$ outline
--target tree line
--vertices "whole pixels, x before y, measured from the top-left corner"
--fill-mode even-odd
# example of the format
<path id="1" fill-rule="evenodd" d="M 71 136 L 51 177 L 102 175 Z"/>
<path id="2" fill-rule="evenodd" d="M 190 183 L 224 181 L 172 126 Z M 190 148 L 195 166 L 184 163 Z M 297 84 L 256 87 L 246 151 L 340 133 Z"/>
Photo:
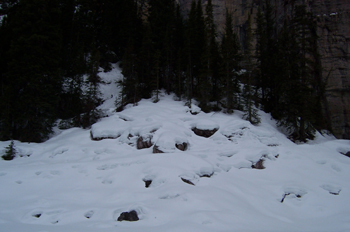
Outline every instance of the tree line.
<path id="1" fill-rule="evenodd" d="M 12 139 L 39 142 L 45 140 L 52 130 L 53 124 L 58 118 L 71 120 L 74 126 L 88 127 L 100 117 L 100 112 L 95 109 L 102 101 L 99 89 L 101 81 L 98 70 L 110 71 L 112 63 L 119 62 L 124 78 L 117 84 L 122 88 L 115 105 L 118 110 L 122 110 L 124 106 L 131 103 L 135 104 L 143 98 L 152 98 L 155 102 L 159 100 L 159 93 L 162 88 L 169 93 L 174 92 L 179 100 L 184 100 L 190 107 L 194 99 L 205 112 L 222 110 L 228 113 L 238 110 L 244 111 L 244 118 L 254 124 L 260 123 L 259 108 L 271 114 L 281 126 L 288 128 L 291 139 L 303 141 L 313 138 L 315 131 L 327 127 L 322 112 L 322 103 L 324 92 L 324 85 L 322 81 L 320 59 L 317 46 L 317 38 L 315 17 L 302 5 L 293 7 L 282 25 L 277 23 L 269 0 L 262 1 L 255 19 L 249 15 L 244 26 L 244 41 L 240 41 L 233 25 L 233 13 L 226 9 L 226 21 L 223 34 L 219 36 L 214 20 L 212 1 L 208 0 L 204 8 L 201 1 L 193 1 L 188 15 L 184 16 L 175 0 L 12 0 L 5 0 L 0 11 L 7 16 L 2 21 L 0 32 L 0 108 L 0 140 Z M 257 21 L 257 28 L 252 30 L 252 20 Z"/>

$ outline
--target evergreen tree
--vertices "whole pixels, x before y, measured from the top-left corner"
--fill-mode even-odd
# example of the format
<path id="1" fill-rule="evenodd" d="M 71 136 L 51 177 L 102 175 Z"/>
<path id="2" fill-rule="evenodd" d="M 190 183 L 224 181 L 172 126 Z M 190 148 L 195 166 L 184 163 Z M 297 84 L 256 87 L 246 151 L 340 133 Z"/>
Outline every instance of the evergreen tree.
<path id="1" fill-rule="evenodd" d="M 122 88 L 119 98 L 116 103 L 117 110 L 122 110 L 125 105 L 131 103 L 135 105 L 141 99 L 139 93 L 139 84 L 138 86 L 139 80 L 139 74 L 137 68 L 137 62 L 138 64 L 137 56 L 137 52 L 132 42 L 130 42 L 124 56 L 122 65 L 123 69 L 122 68 L 123 79 L 119 81 L 118 85 Z"/>
<path id="2" fill-rule="evenodd" d="M 99 86 L 101 82 L 100 76 L 98 75 L 100 66 L 100 59 L 101 59 L 99 51 L 95 47 L 92 51 L 88 61 L 88 66 L 87 79 L 85 84 L 87 85 L 87 90 L 84 97 L 84 115 L 82 119 L 82 124 L 83 128 L 89 127 L 98 120 L 101 116 L 101 112 L 96 108 L 102 103 L 101 94 L 99 90 Z"/>
<path id="3" fill-rule="evenodd" d="M 149 11 L 150 11 L 148 20 L 151 28 L 152 34 L 152 42 L 154 47 L 154 51 L 159 51 L 162 58 L 159 61 L 159 74 L 160 87 L 165 88 L 167 92 L 171 92 L 173 82 L 175 82 L 175 74 L 174 70 L 175 66 L 175 56 L 176 52 L 175 47 L 175 39 L 176 15 L 176 6 L 174 0 L 151 0 L 149 3 L 150 7 Z"/>
<path id="4" fill-rule="evenodd" d="M 252 85 L 252 76 L 254 68 L 253 58 L 252 51 L 253 50 L 252 43 L 253 38 L 251 24 L 251 16 L 249 13 L 246 27 L 245 50 L 244 48 L 243 66 L 246 71 L 244 75 L 246 83 L 244 84 L 243 95 L 243 109 L 244 113 L 243 118 L 253 124 L 257 124 L 260 123 L 260 117 L 257 110 L 254 106 L 254 97 L 255 99 L 254 93 L 257 91 L 254 91 L 254 87 Z"/>
<path id="5" fill-rule="evenodd" d="M 74 116 L 76 126 L 81 126 L 81 121 L 80 116 L 83 112 L 83 101 L 82 103 L 83 95 L 83 76 L 87 70 L 86 59 L 89 45 L 90 37 L 86 38 L 85 31 L 85 26 L 86 20 L 84 16 L 83 10 L 77 1 L 66 0 L 63 1 L 61 6 L 62 12 L 62 19 L 61 23 L 62 33 L 62 55 L 61 64 L 63 80 L 62 92 L 60 94 L 58 117 L 64 119 L 73 118 Z"/>
<path id="6" fill-rule="evenodd" d="M 140 86 L 140 68 L 140 62 L 139 55 L 141 50 L 143 38 L 142 37 L 143 26 L 141 16 L 138 7 L 137 3 L 132 1 L 132 7 L 130 7 L 129 17 L 130 17 L 131 28 L 127 32 L 126 36 L 128 39 L 125 45 L 125 49 L 122 64 L 122 73 L 125 77 L 117 84 L 123 89 L 120 93 L 119 99 L 117 99 L 116 104 L 118 110 L 122 110 L 125 105 L 131 103 L 136 104 L 142 98 L 142 94 Z"/>
<path id="7" fill-rule="evenodd" d="M 16 156 L 17 153 L 13 139 L 8 147 L 6 147 L 5 154 L 1 157 L 5 160 L 13 160 Z"/>
<path id="8" fill-rule="evenodd" d="M 278 60 L 277 56 L 278 52 L 276 45 L 277 45 L 276 34 L 277 29 L 276 27 L 273 7 L 269 0 L 264 0 L 262 6 L 263 4 L 264 11 L 259 6 L 257 16 L 257 27 L 256 31 L 257 41 L 256 51 L 259 71 L 258 75 L 259 79 L 258 86 L 261 90 L 261 94 L 262 104 L 266 112 L 271 112 L 274 117 L 278 117 L 273 110 L 278 102 L 280 85 L 281 81 L 279 77 L 279 74 L 275 67 L 276 67 Z"/>
<path id="9" fill-rule="evenodd" d="M 221 50 L 223 62 L 222 61 L 223 67 L 222 66 L 223 72 L 225 87 L 226 108 L 228 113 L 232 113 L 234 108 L 238 108 L 238 97 L 239 89 L 237 75 L 237 71 L 240 70 L 239 63 L 241 60 L 241 56 L 239 53 L 240 47 L 238 39 L 236 34 L 233 30 L 232 19 L 232 14 L 226 8 L 226 18 L 225 29 L 221 45 Z"/>
<path id="10" fill-rule="evenodd" d="M 205 24 L 205 50 L 202 56 L 203 64 L 201 72 L 200 100 L 202 110 L 210 110 L 209 105 L 209 101 L 213 100 L 216 101 L 216 108 L 218 108 L 218 103 L 220 98 L 219 89 L 219 64 L 220 60 L 219 57 L 219 53 L 217 39 L 216 27 L 214 21 L 213 12 L 213 8 L 211 0 L 208 0 L 205 10 L 205 16 L 204 20 Z"/>
<path id="11" fill-rule="evenodd" d="M 5 82 L 3 87 L 4 93 L 2 99 L 5 109 L 1 116 L 1 139 L 6 139 L 13 138 L 22 141 L 32 141 L 39 142 L 45 139 L 51 131 L 52 127 L 57 115 L 56 107 L 61 86 L 61 81 L 59 68 L 60 64 L 61 38 L 59 18 L 60 20 L 60 13 L 59 2 L 55 0 L 50 1 L 38 0 L 22 0 L 14 6 L 13 11 L 9 12 L 5 27 L 11 31 L 11 45 L 9 49 L 7 63 L 8 67 L 7 71 L 4 75 Z"/>
<path id="12" fill-rule="evenodd" d="M 154 101 L 155 103 L 159 101 L 160 85 L 159 87 L 160 77 L 160 60 L 161 52 L 158 50 L 156 50 L 154 56 L 154 63 L 153 78 L 152 78 L 154 93 L 153 92 L 154 97 Z"/>
<path id="13" fill-rule="evenodd" d="M 315 62 L 312 60 L 313 54 L 312 43 L 314 42 L 313 33 L 313 16 L 307 12 L 305 5 L 296 6 L 293 15 L 288 32 L 289 36 L 287 47 L 290 55 L 288 62 L 288 71 L 284 82 L 282 99 L 281 103 L 283 107 L 282 116 L 279 121 L 279 125 L 284 126 L 289 130 L 290 138 L 294 141 L 300 141 L 304 142 L 309 139 L 314 139 L 315 129 L 313 125 L 317 122 L 319 114 L 321 116 L 319 94 L 317 91 L 321 89 L 320 82 L 315 81 L 315 75 L 317 72 L 312 64 Z"/>
<path id="14" fill-rule="evenodd" d="M 178 4 L 176 5 L 175 22 L 174 43 L 175 54 L 174 63 L 174 70 L 176 78 L 176 81 L 174 81 L 174 91 L 179 98 L 181 99 L 182 95 L 185 94 L 184 91 L 184 87 L 185 83 L 184 82 L 185 78 L 186 62 L 185 48 L 184 50 L 185 44 L 185 28 L 183 18 L 180 9 L 180 5 Z"/>
<path id="15" fill-rule="evenodd" d="M 142 41 L 142 46 L 138 56 L 139 75 L 139 79 L 140 83 L 139 87 L 141 95 L 144 98 L 150 98 L 151 96 L 152 91 L 154 88 L 151 83 L 152 79 L 154 62 L 154 50 L 152 40 L 152 35 L 150 26 L 147 22 L 143 27 L 144 29 Z"/>
<path id="16" fill-rule="evenodd" d="M 204 56 L 206 49 L 206 34 L 202 6 L 200 1 L 196 2 L 192 1 L 191 7 L 187 24 L 186 33 L 186 52 L 188 61 L 187 68 L 187 78 L 186 82 L 187 94 L 187 98 L 190 102 L 192 98 L 200 98 L 200 87 L 204 81 L 202 82 L 204 65 L 205 61 Z"/>

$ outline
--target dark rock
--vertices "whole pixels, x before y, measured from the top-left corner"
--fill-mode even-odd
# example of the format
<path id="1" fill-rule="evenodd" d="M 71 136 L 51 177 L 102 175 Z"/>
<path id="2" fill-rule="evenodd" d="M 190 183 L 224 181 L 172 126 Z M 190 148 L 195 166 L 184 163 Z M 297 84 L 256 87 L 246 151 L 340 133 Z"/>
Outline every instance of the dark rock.
<path id="1" fill-rule="evenodd" d="M 145 187 L 147 188 L 151 185 L 152 181 L 153 180 L 144 180 L 146 179 L 142 180 L 145 182 Z"/>
<path id="2" fill-rule="evenodd" d="M 192 131 L 197 135 L 203 137 L 208 138 L 210 137 L 218 131 L 218 128 L 215 128 L 211 130 L 205 130 L 199 129 L 195 127 L 191 129 L 193 130 Z"/>
<path id="3" fill-rule="evenodd" d="M 42 214 L 43 213 L 38 213 L 31 215 L 36 218 L 40 218 Z"/>
<path id="4" fill-rule="evenodd" d="M 146 137 L 140 136 L 137 141 L 137 149 L 141 149 L 150 148 L 153 144 L 151 140 L 152 140 L 152 136 L 148 136 Z"/>
<path id="5" fill-rule="evenodd" d="M 350 158 L 350 151 L 344 154 L 344 155 Z"/>
<path id="6" fill-rule="evenodd" d="M 191 181 L 184 178 L 181 178 L 182 181 L 186 183 L 191 185 L 195 185 L 195 184 L 191 182 Z"/>
<path id="7" fill-rule="evenodd" d="M 283 203 L 286 197 L 292 193 L 285 193 L 283 196 L 282 200 L 281 198 L 281 203 Z"/>
<path id="8" fill-rule="evenodd" d="M 265 166 L 263 165 L 264 161 L 265 160 L 261 159 L 259 161 L 252 165 L 252 168 L 255 169 L 265 169 Z"/>
<path id="9" fill-rule="evenodd" d="M 179 144 L 175 144 L 176 148 L 182 151 L 186 151 L 188 147 L 188 143 L 184 143 L 186 142 Z"/>
<path id="10" fill-rule="evenodd" d="M 210 174 L 205 174 L 200 176 L 201 177 L 203 177 L 210 178 L 213 174 L 208 175 Z"/>
<path id="11" fill-rule="evenodd" d="M 301 193 L 302 194 L 291 192 L 286 192 L 283 196 L 280 202 L 283 203 L 286 197 L 290 195 L 293 195 L 298 198 L 303 198 L 301 197 L 305 194 Z"/>
<path id="12" fill-rule="evenodd" d="M 163 153 L 165 152 L 161 151 L 157 145 L 154 145 L 153 148 L 153 153 Z"/>
<path id="13" fill-rule="evenodd" d="M 329 191 L 330 194 L 335 195 L 339 195 L 341 190 L 337 191 Z"/>
<path id="14" fill-rule="evenodd" d="M 138 221 L 139 219 L 139 218 L 136 211 L 134 210 L 133 210 L 129 212 L 125 212 L 121 213 L 122 214 L 118 217 L 117 221 Z"/>

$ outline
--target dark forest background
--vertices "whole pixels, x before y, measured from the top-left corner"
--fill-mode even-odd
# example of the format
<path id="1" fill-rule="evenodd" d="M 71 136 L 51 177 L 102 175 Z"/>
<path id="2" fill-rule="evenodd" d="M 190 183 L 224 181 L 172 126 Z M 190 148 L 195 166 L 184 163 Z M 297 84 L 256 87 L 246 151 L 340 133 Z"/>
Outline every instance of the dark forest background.
<path id="1" fill-rule="evenodd" d="M 302 5 L 294 5 L 282 24 L 277 24 L 273 13 L 274 9 L 269 0 L 261 1 L 256 19 L 248 15 L 244 28 L 244 42 L 239 40 L 232 23 L 232 13 L 226 9 L 226 21 L 223 34 L 219 36 L 214 21 L 211 0 L 203 8 L 201 2 L 193 1 L 188 15 L 183 15 L 174 0 L 6 0 L 2 2 L 0 15 L 5 15 L 0 28 L 0 139 L 40 142 L 45 140 L 52 131 L 53 126 L 57 119 L 69 119 L 72 126 L 88 127 L 104 115 L 95 108 L 102 103 L 99 88 L 101 81 L 99 74 L 100 67 L 106 72 L 111 70 L 111 64 L 119 62 L 124 77 L 118 84 L 122 90 L 116 102 L 116 108 L 119 112 L 127 104 L 135 104 L 143 98 L 152 98 L 155 102 L 159 100 L 159 93 L 161 89 L 169 93 L 174 93 L 190 107 L 194 99 L 204 112 L 221 111 L 231 114 L 236 110 L 244 111 L 244 118 L 254 124 L 260 123 L 259 109 L 271 114 L 277 121 L 279 125 L 288 129 L 290 138 L 294 141 L 305 141 L 313 138 L 316 130 L 328 129 L 322 114 L 322 102 L 324 98 L 324 84 L 321 77 L 322 68 L 318 51 L 316 25 L 315 17 Z M 257 22 L 257 28 L 253 30 L 251 25 L 253 20 Z"/>

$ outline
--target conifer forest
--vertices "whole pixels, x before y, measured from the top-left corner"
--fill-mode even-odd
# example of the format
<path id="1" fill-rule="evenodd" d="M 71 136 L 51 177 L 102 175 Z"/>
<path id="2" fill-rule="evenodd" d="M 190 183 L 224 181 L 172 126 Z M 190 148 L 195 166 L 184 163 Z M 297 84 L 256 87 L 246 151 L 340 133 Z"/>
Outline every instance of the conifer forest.
<path id="1" fill-rule="evenodd" d="M 201 1 L 193 0 L 189 12 L 185 14 L 175 0 L 6 0 L 0 4 L 3 17 L 0 28 L 0 140 L 18 140 L 24 142 L 41 142 L 48 138 L 57 119 L 69 119 L 74 126 L 87 128 L 104 115 L 97 108 L 102 102 L 100 89 L 101 79 L 98 73 L 111 70 L 113 64 L 117 63 L 122 70 L 123 79 L 116 84 L 122 89 L 115 104 L 116 111 L 122 111 L 127 104 L 137 104 L 142 98 L 152 98 L 154 102 L 158 101 L 160 90 L 174 94 L 189 106 L 195 101 L 204 112 L 219 111 L 231 114 L 236 110 L 244 111 L 244 118 L 254 124 L 260 124 L 259 108 L 268 113 L 282 126 L 287 129 L 292 141 L 305 141 L 313 138 L 316 130 L 330 129 L 322 112 L 325 85 L 321 77 L 322 70 L 318 48 L 315 16 L 303 5 L 294 5 L 282 24 L 275 21 L 271 0 L 265 0 L 259 5 L 257 17 L 248 16 L 244 28 L 244 39 L 240 38 L 233 26 L 231 9 L 226 10 L 226 24 L 221 32 L 214 21 L 212 1 L 208 0 L 204 6 Z M 256 20 L 256 28 L 251 25 Z"/>

